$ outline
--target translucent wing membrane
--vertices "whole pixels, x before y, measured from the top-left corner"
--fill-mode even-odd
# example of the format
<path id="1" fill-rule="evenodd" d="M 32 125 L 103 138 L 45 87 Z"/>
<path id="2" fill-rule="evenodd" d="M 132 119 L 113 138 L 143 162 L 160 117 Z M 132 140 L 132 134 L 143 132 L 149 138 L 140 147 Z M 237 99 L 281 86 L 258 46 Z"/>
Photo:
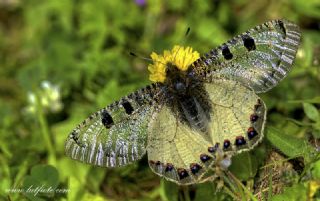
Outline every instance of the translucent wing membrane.
<path id="1" fill-rule="evenodd" d="M 201 161 L 200 156 L 202 154 L 207 154 L 208 159 L 214 156 L 207 152 L 207 148 L 212 145 L 212 144 L 196 132 L 190 129 L 176 118 L 177 115 L 173 113 L 171 109 L 164 105 L 161 110 L 152 123 L 150 129 L 150 134 L 148 140 L 148 145 L 147 149 L 148 153 L 149 164 L 151 168 L 155 173 L 179 184 L 187 184 L 196 183 L 204 180 L 203 176 L 208 171 L 208 167 L 213 163 L 213 160 Z M 194 169 L 192 174 L 191 167 Z"/>
<path id="2" fill-rule="evenodd" d="M 158 82 L 146 87 L 131 94 L 95 113 L 76 127 L 70 134 L 65 144 L 66 154 L 72 158 L 87 163 L 107 167 L 123 166 L 141 158 L 148 151 L 149 166 L 155 173 L 178 184 L 192 184 L 214 179 L 220 168 L 225 169 L 231 164 L 230 158 L 235 154 L 252 149 L 262 140 L 266 117 L 266 107 L 262 100 L 255 94 L 267 91 L 273 87 L 286 76 L 290 70 L 297 51 L 300 40 L 300 32 L 298 26 L 285 20 L 274 20 L 258 26 L 230 40 L 198 60 L 191 65 L 189 69 L 179 68 L 175 62 L 166 61 L 159 66 L 156 59 L 151 69 L 153 74 L 157 79 L 152 80 Z M 183 53 L 184 57 L 177 57 L 182 64 L 190 60 L 190 53 Z M 169 58 L 170 53 L 164 52 L 165 58 Z"/>
<path id="3" fill-rule="evenodd" d="M 205 84 L 206 90 L 208 91 L 209 97 L 212 103 L 212 109 L 210 129 L 210 134 L 212 141 L 220 144 L 225 151 L 238 153 L 247 150 L 249 150 L 256 146 L 258 142 L 262 140 L 267 110 L 264 103 L 253 91 L 246 88 L 241 83 L 228 80 L 216 80 L 209 84 Z"/>
<path id="4" fill-rule="evenodd" d="M 301 34 L 297 25 L 285 20 L 276 20 L 272 21 L 269 21 L 235 37 L 217 48 L 212 50 L 204 57 L 198 60 L 194 63 L 195 69 L 200 75 L 205 75 L 206 79 L 210 81 L 220 77 L 222 77 L 235 80 L 252 89 L 257 93 L 265 92 L 272 88 L 287 75 L 290 70 L 299 45 Z"/>
<path id="5" fill-rule="evenodd" d="M 157 103 L 155 101 L 160 94 L 156 85 L 153 84 L 135 92 L 120 100 L 93 114 L 87 119 L 80 124 L 72 131 L 67 140 L 65 147 L 67 155 L 74 159 L 99 166 L 111 167 L 122 166 L 141 158 L 145 154 L 146 148 L 147 133 L 148 123 L 150 118 L 157 107 Z"/>
<path id="6" fill-rule="evenodd" d="M 205 110 L 203 105 L 196 104 L 196 115 L 193 119 L 187 118 L 188 124 L 181 122 L 174 110 L 166 106 L 162 107 L 159 113 L 155 115 L 150 125 L 150 129 L 147 148 L 149 161 L 150 166 L 154 172 L 166 178 L 179 184 L 189 184 L 203 182 L 213 177 L 213 168 L 217 166 L 215 153 L 219 151 L 226 155 L 230 156 L 239 152 L 252 149 L 263 138 L 263 132 L 266 116 L 266 107 L 260 98 L 252 91 L 242 85 L 238 82 L 219 79 L 209 84 L 205 84 L 205 88 L 209 95 L 207 98 L 211 108 L 208 117 L 203 111 Z M 206 125 L 205 130 L 194 129 L 189 125 Z M 205 102 L 198 99 L 202 97 L 194 97 L 199 102 Z"/>

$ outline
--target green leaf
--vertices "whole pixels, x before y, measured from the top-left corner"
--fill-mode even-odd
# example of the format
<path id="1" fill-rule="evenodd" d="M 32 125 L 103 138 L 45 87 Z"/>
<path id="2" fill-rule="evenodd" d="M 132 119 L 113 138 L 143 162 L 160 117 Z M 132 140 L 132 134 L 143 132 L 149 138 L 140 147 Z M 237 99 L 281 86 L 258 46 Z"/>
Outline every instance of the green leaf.
<path id="1" fill-rule="evenodd" d="M 31 170 L 31 176 L 33 177 L 44 184 L 48 185 L 46 186 L 50 186 L 54 189 L 58 186 L 59 182 L 59 174 L 56 168 L 50 165 L 36 165 L 38 166 L 34 166 Z"/>
<path id="2" fill-rule="evenodd" d="M 320 16 L 320 2 L 317 0 L 310 0 L 306 1 L 298 0 L 293 0 L 292 3 L 295 8 L 299 13 L 303 13 L 308 16 L 311 17 L 319 18 Z"/>
<path id="3" fill-rule="evenodd" d="M 289 103 L 320 103 L 320 96 L 317 96 L 311 99 L 296 100 L 293 100 L 287 102 Z"/>
<path id="4" fill-rule="evenodd" d="M 290 157 L 294 157 L 296 156 L 303 155 L 306 148 L 306 142 L 303 140 L 293 137 L 289 135 L 285 134 L 279 130 L 273 127 L 268 127 L 266 134 L 266 137 L 271 143 L 272 144 L 279 149 L 285 154 Z"/>
<path id="5" fill-rule="evenodd" d="M 86 165 L 88 164 L 74 163 L 76 162 L 70 159 L 71 158 L 64 157 L 59 161 L 58 166 L 59 170 L 64 170 L 63 171 L 61 171 L 61 175 L 62 179 L 73 177 L 76 178 L 81 185 L 85 185 L 87 181 L 87 178 L 86 178 L 91 167 L 92 166 Z"/>
<path id="6" fill-rule="evenodd" d="M 163 191 L 164 192 L 162 196 L 163 196 L 165 200 L 172 201 L 177 201 L 178 199 L 178 187 L 175 183 L 168 181 L 164 179 L 161 179 L 161 184 Z"/>
<path id="7" fill-rule="evenodd" d="M 218 201 L 222 200 L 227 201 L 232 200 L 230 196 L 229 196 L 223 191 L 219 191 L 216 189 L 216 185 L 213 183 L 216 183 L 216 181 L 212 181 L 214 182 L 209 182 L 201 184 L 197 184 L 196 189 L 196 196 L 194 200 L 195 201 Z"/>
<path id="8" fill-rule="evenodd" d="M 29 198 L 30 200 L 35 201 L 45 201 L 39 196 L 43 194 L 39 192 L 43 187 L 41 184 L 40 186 L 38 182 L 34 177 L 30 176 L 26 176 L 24 180 L 23 186 L 25 196 Z M 48 197 L 48 194 L 47 195 Z"/>
<path id="9" fill-rule="evenodd" d="M 312 130 L 312 134 L 314 137 L 315 138 L 320 138 L 320 129 L 319 124 L 320 126 L 320 122 L 319 120 L 315 126 L 315 128 L 316 129 Z"/>
<path id="10" fill-rule="evenodd" d="M 95 194 L 86 193 L 83 197 L 83 200 L 98 201 L 105 201 L 105 198 L 103 196 Z"/>
<path id="11" fill-rule="evenodd" d="M 320 160 L 319 160 L 313 164 L 312 172 L 312 176 L 316 179 L 320 180 Z"/>
<path id="12" fill-rule="evenodd" d="M 296 124 L 297 125 L 306 127 L 314 125 L 311 123 L 307 123 L 300 121 L 290 118 L 287 118 L 287 120 L 292 122 Z"/>
<path id="13" fill-rule="evenodd" d="M 83 199 L 84 193 L 87 191 L 83 188 L 85 187 L 79 180 L 79 179 L 73 176 L 71 176 L 70 175 L 69 180 L 68 188 L 71 189 L 67 196 L 67 200 L 74 201 L 79 200 L 83 200 L 82 197 Z"/>
<path id="14" fill-rule="evenodd" d="M 243 180 L 247 180 L 255 176 L 258 168 L 258 164 L 256 159 L 257 158 L 253 156 L 248 152 L 244 152 L 240 154 L 233 157 L 232 158 L 232 164 L 229 168 L 229 169 L 238 179 Z"/>
<path id="15" fill-rule="evenodd" d="M 318 121 L 319 119 L 319 113 L 316 107 L 313 105 L 309 103 L 303 103 L 303 107 L 304 111 L 308 118 L 314 121 Z"/>
<path id="16" fill-rule="evenodd" d="M 23 184 L 24 193 L 29 199 L 37 201 L 40 200 L 45 200 L 41 198 L 45 198 L 54 197 L 54 193 L 59 184 L 59 174 L 56 168 L 52 166 L 48 165 L 36 165 L 38 166 L 34 166 L 31 170 L 31 174 L 25 177 Z"/>
<path id="17" fill-rule="evenodd" d="M 307 192 L 307 188 L 302 184 L 297 184 L 292 187 L 289 188 L 285 188 L 284 193 L 283 193 L 279 195 L 273 196 L 271 199 L 271 201 L 298 201 L 307 200 L 307 196 L 306 198 Z"/>

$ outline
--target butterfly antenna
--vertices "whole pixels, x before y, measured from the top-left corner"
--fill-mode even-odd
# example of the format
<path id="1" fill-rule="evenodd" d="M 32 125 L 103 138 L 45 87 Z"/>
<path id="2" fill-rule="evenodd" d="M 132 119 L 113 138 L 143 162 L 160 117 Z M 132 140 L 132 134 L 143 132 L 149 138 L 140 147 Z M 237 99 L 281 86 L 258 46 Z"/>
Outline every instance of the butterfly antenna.
<path id="1" fill-rule="evenodd" d="M 188 27 L 185 33 L 184 41 L 183 39 L 182 42 L 183 46 L 186 42 L 186 38 L 189 34 L 191 29 L 192 28 Z M 181 47 L 182 46 L 180 46 L 175 55 L 173 60 L 175 60 L 177 55 L 178 54 Z"/>
<path id="2" fill-rule="evenodd" d="M 190 27 L 188 27 L 186 33 L 185 32 L 185 37 L 189 35 L 190 29 L 191 31 Z"/>
<path id="3" fill-rule="evenodd" d="M 143 60 L 153 63 L 158 62 L 164 65 L 167 65 L 159 61 L 151 59 L 151 58 L 144 57 L 140 55 L 135 54 L 137 53 L 130 52 L 129 54 L 134 57 L 136 57 Z"/>
<path id="4" fill-rule="evenodd" d="M 145 57 L 135 54 L 137 53 L 130 52 L 129 54 L 134 57 L 136 57 L 143 60 L 151 62 L 152 62 L 154 61 L 150 58 Z"/>

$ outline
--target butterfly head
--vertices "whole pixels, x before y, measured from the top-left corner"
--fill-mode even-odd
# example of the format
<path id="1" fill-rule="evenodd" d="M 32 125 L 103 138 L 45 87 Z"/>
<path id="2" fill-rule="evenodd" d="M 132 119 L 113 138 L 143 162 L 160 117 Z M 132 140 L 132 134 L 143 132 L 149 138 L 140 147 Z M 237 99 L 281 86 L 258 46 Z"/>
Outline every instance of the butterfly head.
<path id="1" fill-rule="evenodd" d="M 180 94 L 185 94 L 188 86 L 189 80 L 189 79 L 186 73 L 188 71 L 183 71 L 176 66 L 176 65 L 171 62 L 168 62 L 166 66 L 166 72 L 165 70 L 166 78 L 163 84 L 167 85 L 170 91 L 179 95 Z"/>

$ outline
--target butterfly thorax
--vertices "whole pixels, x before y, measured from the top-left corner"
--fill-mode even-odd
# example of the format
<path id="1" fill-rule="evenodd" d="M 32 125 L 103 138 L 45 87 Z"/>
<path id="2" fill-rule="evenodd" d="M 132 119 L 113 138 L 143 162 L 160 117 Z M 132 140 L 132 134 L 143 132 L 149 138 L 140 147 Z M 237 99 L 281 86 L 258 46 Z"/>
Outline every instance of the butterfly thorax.
<path id="1" fill-rule="evenodd" d="M 177 66 L 170 62 L 168 62 L 166 66 L 167 66 L 166 71 L 166 79 L 164 83 L 164 86 L 165 84 L 172 95 L 176 96 L 180 96 L 180 97 L 184 96 L 188 93 L 190 86 L 188 85 L 192 82 L 192 78 L 187 75 L 186 71 L 179 70 Z"/>
<path id="2" fill-rule="evenodd" d="M 208 123 L 210 119 L 210 115 L 211 107 L 208 100 L 208 95 L 205 89 L 204 84 L 201 79 L 198 79 L 193 72 L 193 63 L 200 57 L 198 52 L 192 50 L 192 48 L 188 47 L 175 46 L 171 51 L 164 51 L 163 55 L 159 55 L 155 53 L 150 54 L 154 63 L 149 65 L 150 77 L 151 81 L 159 83 L 163 86 L 166 105 L 171 108 L 171 111 L 177 118 L 178 123 L 186 124 L 192 129 L 202 132 L 208 133 Z"/>
<path id="3" fill-rule="evenodd" d="M 172 63 L 168 62 L 166 66 L 166 79 L 162 86 L 166 89 L 166 95 L 167 105 L 171 108 L 173 113 L 177 116 L 180 122 L 186 124 L 191 128 L 205 133 L 208 132 L 208 123 L 210 119 L 209 112 L 212 110 L 208 101 L 208 96 L 204 88 L 203 83 L 187 70 L 187 71 L 180 70 L 177 66 Z"/>

